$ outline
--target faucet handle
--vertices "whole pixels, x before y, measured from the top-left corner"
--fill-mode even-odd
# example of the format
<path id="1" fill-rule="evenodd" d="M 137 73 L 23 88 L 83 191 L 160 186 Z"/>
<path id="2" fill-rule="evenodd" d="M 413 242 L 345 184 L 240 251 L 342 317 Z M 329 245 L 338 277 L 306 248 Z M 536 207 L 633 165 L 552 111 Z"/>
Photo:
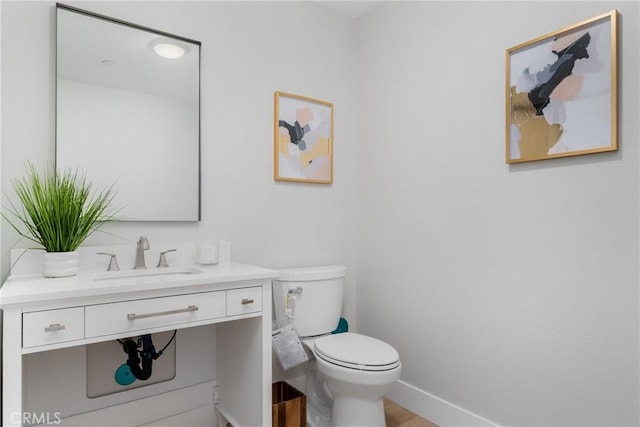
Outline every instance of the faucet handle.
<path id="1" fill-rule="evenodd" d="M 98 255 L 103 255 L 110 256 L 109 264 L 107 270 L 108 271 L 119 271 L 120 269 L 117 261 L 116 254 L 112 254 L 103 252 L 97 252 Z"/>
<path id="2" fill-rule="evenodd" d="M 174 252 L 178 250 L 174 249 L 171 249 L 166 251 L 160 252 L 160 256 L 159 261 L 157 266 L 158 268 L 162 268 L 169 267 L 169 266 L 166 260 L 166 254 L 170 252 Z"/>

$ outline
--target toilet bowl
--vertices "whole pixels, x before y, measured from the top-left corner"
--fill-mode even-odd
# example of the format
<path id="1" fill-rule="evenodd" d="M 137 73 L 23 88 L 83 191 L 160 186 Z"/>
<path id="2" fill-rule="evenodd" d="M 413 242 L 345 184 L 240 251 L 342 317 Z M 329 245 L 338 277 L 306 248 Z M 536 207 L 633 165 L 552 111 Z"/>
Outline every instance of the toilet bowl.
<path id="1" fill-rule="evenodd" d="M 343 333 L 320 338 L 315 341 L 314 354 L 318 370 L 333 398 L 332 425 L 337 426 L 385 426 L 384 410 L 382 397 L 389 391 L 392 384 L 400 378 L 401 365 L 397 351 L 387 343 L 374 338 L 353 333 Z"/>
<path id="2" fill-rule="evenodd" d="M 383 398 L 393 383 L 400 378 L 401 364 L 397 351 L 390 345 L 376 338 L 350 332 L 331 334 L 338 324 L 341 308 L 346 267 L 327 266 L 282 270 L 279 279 L 274 282 L 274 286 L 283 286 L 282 294 L 293 300 L 285 303 L 296 308 L 292 314 L 293 324 L 303 343 L 313 355 L 307 376 L 308 414 L 308 424 L 312 426 L 326 425 L 337 426 L 365 426 L 370 427 L 385 426 Z M 331 401 L 330 422 L 322 414 L 326 412 L 326 408 L 314 408 L 317 402 L 323 403 L 327 399 Z"/>

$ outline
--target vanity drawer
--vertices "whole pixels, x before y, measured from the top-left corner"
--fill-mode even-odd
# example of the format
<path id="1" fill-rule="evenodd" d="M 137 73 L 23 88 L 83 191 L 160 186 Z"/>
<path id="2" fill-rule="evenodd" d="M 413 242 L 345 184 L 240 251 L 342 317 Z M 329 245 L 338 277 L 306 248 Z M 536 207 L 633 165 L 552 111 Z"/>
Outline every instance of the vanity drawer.
<path id="1" fill-rule="evenodd" d="M 227 290 L 227 316 L 232 316 L 256 312 L 260 312 L 262 309 L 262 287 L 252 287 L 246 288 Z"/>
<path id="2" fill-rule="evenodd" d="M 90 305 L 85 307 L 86 314 L 85 323 L 86 337 L 88 338 L 126 332 L 133 332 L 151 328 L 183 324 L 208 319 L 224 317 L 226 312 L 224 291 L 211 292 L 181 295 L 177 296 L 136 300 L 117 303 Z"/>
<path id="3" fill-rule="evenodd" d="M 23 328 L 23 348 L 27 348 L 50 344 L 83 339 L 84 337 L 84 307 L 74 307 L 72 308 L 42 311 L 26 313 L 22 314 Z"/>

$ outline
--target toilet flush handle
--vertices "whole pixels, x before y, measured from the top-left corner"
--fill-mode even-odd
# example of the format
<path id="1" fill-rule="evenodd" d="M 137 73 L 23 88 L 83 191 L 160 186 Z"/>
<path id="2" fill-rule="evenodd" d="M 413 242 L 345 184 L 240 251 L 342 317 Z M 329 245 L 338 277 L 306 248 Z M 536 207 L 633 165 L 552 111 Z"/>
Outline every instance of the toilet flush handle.
<path id="1" fill-rule="evenodd" d="M 286 315 L 290 318 L 295 318 L 295 309 L 296 295 L 302 294 L 303 289 L 300 287 L 296 287 L 298 288 L 288 290 L 286 297 L 285 311 Z"/>

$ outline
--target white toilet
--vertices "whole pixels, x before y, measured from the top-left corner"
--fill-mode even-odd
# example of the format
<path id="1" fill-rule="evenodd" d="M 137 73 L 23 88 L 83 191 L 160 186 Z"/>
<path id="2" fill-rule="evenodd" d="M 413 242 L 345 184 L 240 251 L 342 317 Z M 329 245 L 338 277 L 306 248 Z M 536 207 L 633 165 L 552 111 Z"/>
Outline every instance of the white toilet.
<path id="1" fill-rule="evenodd" d="M 331 410 L 331 425 L 336 427 L 347 426 L 385 426 L 383 398 L 392 384 L 400 378 L 401 366 L 398 353 L 392 346 L 378 339 L 350 332 L 331 334 L 336 328 L 341 315 L 346 267 L 338 266 L 323 266 L 281 270 L 279 279 L 275 281 L 274 286 L 282 286 L 282 295 L 289 300 L 287 304 L 296 332 L 315 357 L 315 366 L 311 360 L 307 380 L 307 403 L 308 413 L 322 413 L 322 408 L 313 408 L 318 396 L 326 396 L 324 390 L 328 391 L 333 402 Z M 318 425 L 312 420 L 308 415 L 309 425 Z M 316 367 L 320 382 L 314 379 Z"/>

